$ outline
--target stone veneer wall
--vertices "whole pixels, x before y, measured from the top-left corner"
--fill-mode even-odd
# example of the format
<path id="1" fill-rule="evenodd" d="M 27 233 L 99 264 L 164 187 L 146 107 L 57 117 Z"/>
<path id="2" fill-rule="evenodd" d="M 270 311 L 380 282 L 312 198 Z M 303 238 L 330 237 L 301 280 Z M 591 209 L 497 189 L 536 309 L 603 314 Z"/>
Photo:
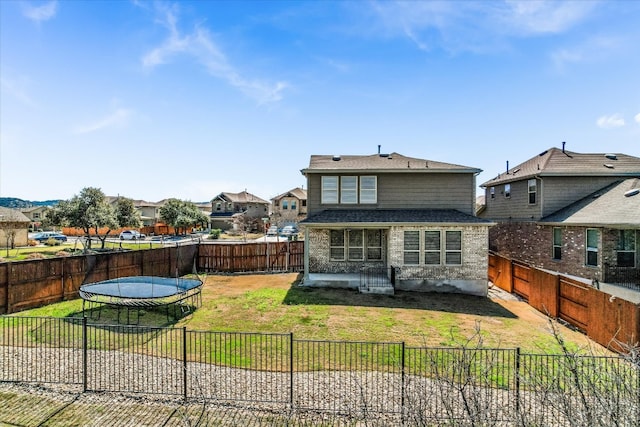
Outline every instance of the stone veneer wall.
<path id="1" fill-rule="evenodd" d="M 585 257 L 586 245 L 586 227 L 562 227 L 562 255 L 560 260 L 553 260 L 553 226 L 540 224 L 533 222 L 512 222 L 508 223 L 501 223 L 490 230 L 489 237 L 491 249 L 503 256 L 527 263 L 535 267 L 542 268 L 588 279 L 595 279 L 602 280 L 603 264 L 608 263 L 614 265 L 618 262 L 616 249 L 618 236 L 617 230 L 599 228 L 600 234 L 600 241 L 598 247 L 598 267 L 587 266 Z"/>
<path id="2" fill-rule="evenodd" d="M 488 226 L 446 226 L 402 227 L 391 227 L 389 242 L 389 265 L 400 267 L 396 289 L 435 292 L 452 292 L 486 296 L 488 289 Z M 404 231 L 411 230 L 424 231 L 428 230 L 451 231 L 462 231 L 462 265 L 455 266 L 445 265 L 430 266 L 424 265 L 403 265 L 404 251 Z"/>
<path id="3" fill-rule="evenodd" d="M 380 267 L 384 265 L 383 261 L 376 262 L 354 261 L 330 261 L 330 230 L 309 229 L 309 273 L 359 273 L 361 268 L 365 266 L 370 267 Z M 386 232 L 382 239 L 386 239 Z M 383 245 L 383 259 L 385 249 Z"/>

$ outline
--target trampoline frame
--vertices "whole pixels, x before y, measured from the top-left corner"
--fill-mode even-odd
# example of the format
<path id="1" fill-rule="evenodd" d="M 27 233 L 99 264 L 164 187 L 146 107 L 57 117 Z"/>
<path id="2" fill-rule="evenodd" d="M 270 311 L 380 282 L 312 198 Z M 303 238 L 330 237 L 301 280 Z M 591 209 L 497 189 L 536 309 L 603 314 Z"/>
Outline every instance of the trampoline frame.
<path id="1" fill-rule="evenodd" d="M 127 315 L 127 324 L 131 324 L 130 319 L 130 310 L 137 310 L 137 325 L 140 320 L 140 310 L 162 307 L 166 308 L 167 321 L 169 321 L 169 308 L 174 307 L 174 318 L 177 319 L 176 308 L 180 307 L 181 314 L 189 313 L 194 308 L 200 307 L 202 303 L 201 296 L 202 280 L 189 278 L 148 276 L 129 276 L 84 284 L 80 286 L 79 294 L 83 301 L 82 307 L 83 317 L 86 317 L 85 309 L 91 310 L 96 303 L 99 307 L 98 318 L 99 320 L 103 306 L 115 307 L 118 311 L 118 323 L 120 323 L 120 314 L 122 309 L 126 309 Z M 120 288 L 120 282 L 137 283 L 144 286 L 151 286 L 151 296 L 141 296 L 123 295 Z M 153 291 L 154 282 L 160 283 L 174 280 L 176 292 L 171 294 L 153 297 Z M 90 288 L 112 283 L 119 292 L 95 292 Z M 190 305 L 185 303 L 188 299 L 191 303 Z M 191 286 L 180 286 L 188 283 Z"/>

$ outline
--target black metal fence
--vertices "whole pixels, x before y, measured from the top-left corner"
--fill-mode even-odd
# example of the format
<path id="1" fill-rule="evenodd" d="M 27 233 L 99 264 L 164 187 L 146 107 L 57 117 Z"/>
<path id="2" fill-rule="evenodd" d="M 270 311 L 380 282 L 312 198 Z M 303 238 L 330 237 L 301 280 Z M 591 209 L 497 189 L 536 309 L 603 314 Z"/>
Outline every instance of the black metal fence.
<path id="1" fill-rule="evenodd" d="M 395 288 L 396 267 L 362 267 L 360 270 L 360 289 L 365 291 L 373 289 L 390 288 Z"/>
<path id="2" fill-rule="evenodd" d="M 405 423 L 431 425 L 435 419 L 486 425 L 501 422 L 535 425 L 586 425 L 640 425 L 640 364 L 617 357 L 523 354 L 518 349 L 440 348 L 409 347 L 402 343 L 346 342 L 296 339 L 292 334 L 272 334 L 190 331 L 185 328 L 169 328 L 92 324 L 87 319 L 16 317 L 0 317 L 0 381 L 74 384 L 81 390 L 173 395 L 219 401 L 270 404 L 276 407 L 363 414 L 397 414 Z"/>
<path id="3" fill-rule="evenodd" d="M 626 267 L 614 266 L 605 263 L 604 268 L 604 282 L 636 290 L 640 290 L 640 268 L 632 267 Z"/>

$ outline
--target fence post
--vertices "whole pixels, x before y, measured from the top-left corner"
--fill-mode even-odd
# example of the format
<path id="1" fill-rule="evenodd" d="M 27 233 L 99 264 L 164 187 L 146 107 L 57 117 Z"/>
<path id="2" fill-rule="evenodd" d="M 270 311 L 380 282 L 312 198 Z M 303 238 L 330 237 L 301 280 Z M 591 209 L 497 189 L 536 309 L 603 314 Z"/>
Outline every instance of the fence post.
<path id="1" fill-rule="evenodd" d="M 182 332 L 183 344 L 182 346 L 183 348 L 182 356 L 183 360 L 183 394 L 185 401 L 188 397 L 188 391 L 187 362 L 187 332 L 186 326 L 182 328 L 183 334 Z"/>
<path id="2" fill-rule="evenodd" d="M 514 381 L 515 379 L 516 402 L 515 401 L 516 409 L 516 417 L 519 417 L 520 411 L 520 360 L 521 350 L 519 346 L 515 350 L 515 376 Z M 518 420 L 513 420 L 516 421 Z"/>
<path id="3" fill-rule="evenodd" d="M 88 348 L 87 325 L 87 317 L 83 316 L 82 321 L 82 370 L 83 380 L 82 378 L 83 388 L 83 392 L 86 392 L 88 388 L 87 385 L 87 371 L 88 363 L 87 359 L 88 353 L 87 346 Z"/>
<path id="4" fill-rule="evenodd" d="M 293 332 L 290 332 L 289 337 L 289 346 L 290 344 L 289 353 L 290 375 L 290 395 L 289 397 L 291 409 L 293 409 L 294 403 L 294 360 L 293 353 L 294 349 L 293 336 Z"/>

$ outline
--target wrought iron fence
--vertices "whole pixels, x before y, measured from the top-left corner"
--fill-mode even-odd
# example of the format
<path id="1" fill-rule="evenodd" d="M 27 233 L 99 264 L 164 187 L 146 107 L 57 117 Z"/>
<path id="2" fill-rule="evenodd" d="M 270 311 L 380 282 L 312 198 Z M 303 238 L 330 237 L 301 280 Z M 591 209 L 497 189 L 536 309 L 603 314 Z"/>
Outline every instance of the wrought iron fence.
<path id="1" fill-rule="evenodd" d="M 640 268 L 632 267 L 626 267 L 614 266 L 605 263 L 604 267 L 604 282 L 611 284 L 617 285 L 640 291 Z"/>
<path id="2" fill-rule="evenodd" d="M 361 290 L 367 290 L 379 288 L 395 288 L 396 271 L 396 267 L 362 267 L 360 270 L 360 284 L 359 286 Z"/>
<path id="3" fill-rule="evenodd" d="M 483 425 L 507 422 L 525 425 L 571 425 L 577 421 L 581 425 L 640 425 L 640 365 L 618 357 L 522 354 L 519 349 L 447 348 L 408 347 L 403 343 L 349 342 L 296 339 L 292 334 L 274 334 L 190 331 L 185 328 L 170 328 L 93 324 L 86 319 L 62 318 L 0 317 L 0 382 L 44 382 L 74 385 L 83 391 L 101 391 L 179 395 L 189 398 L 234 402 L 270 404 L 280 408 L 360 414 L 394 414 L 406 424 L 431 425 L 436 419 Z"/>

